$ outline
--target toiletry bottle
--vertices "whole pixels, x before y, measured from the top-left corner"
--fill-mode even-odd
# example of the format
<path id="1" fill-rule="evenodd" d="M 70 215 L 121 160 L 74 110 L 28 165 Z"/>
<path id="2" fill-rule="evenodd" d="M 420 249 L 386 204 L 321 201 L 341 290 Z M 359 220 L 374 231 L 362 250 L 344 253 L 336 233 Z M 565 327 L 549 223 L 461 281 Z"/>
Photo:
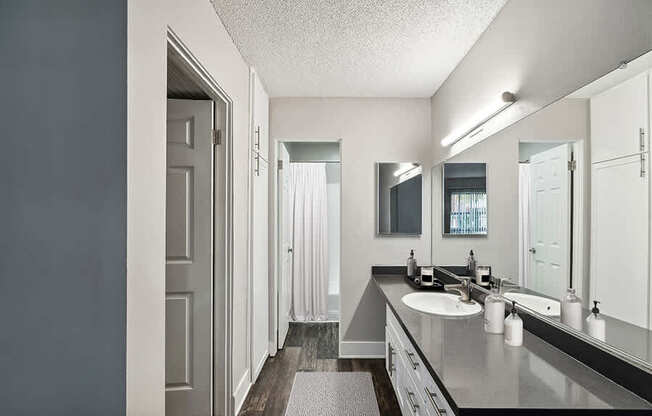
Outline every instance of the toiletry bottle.
<path id="1" fill-rule="evenodd" d="M 410 255 L 407 260 L 407 273 L 408 277 L 415 277 L 416 275 L 417 269 L 417 265 L 416 260 L 414 256 L 414 251 L 413 248 L 410 252 Z"/>
<path id="2" fill-rule="evenodd" d="M 476 259 L 475 259 L 473 250 L 470 250 L 469 256 L 467 259 L 467 268 L 468 276 L 475 277 L 476 265 Z"/>
<path id="3" fill-rule="evenodd" d="M 516 302 L 512 302 L 512 308 L 511 312 L 508 317 L 504 321 L 504 342 L 511 346 L 521 346 L 523 341 L 523 322 L 517 313 L 516 308 Z"/>
<path id="4" fill-rule="evenodd" d="M 484 304 L 485 308 L 484 317 L 484 328 L 485 332 L 493 334 L 503 334 L 504 330 L 505 310 L 505 304 L 499 295 L 499 291 L 494 287 L 489 295 L 486 296 Z"/>
<path id="5" fill-rule="evenodd" d="M 600 312 L 598 307 L 599 301 L 594 301 L 594 306 L 591 311 L 592 313 L 587 317 L 586 321 L 588 334 L 593 337 L 598 339 L 604 342 L 606 335 L 605 321 L 599 314 Z"/>
<path id="6" fill-rule="evenodd" d="M 569 288 L 561 303 L 561 322 L 564 324 L 569 326 L 574 329 L 578 330 L 582 330 L 582 306 L 581 299 L 577 297 L 573 288 Z"/>

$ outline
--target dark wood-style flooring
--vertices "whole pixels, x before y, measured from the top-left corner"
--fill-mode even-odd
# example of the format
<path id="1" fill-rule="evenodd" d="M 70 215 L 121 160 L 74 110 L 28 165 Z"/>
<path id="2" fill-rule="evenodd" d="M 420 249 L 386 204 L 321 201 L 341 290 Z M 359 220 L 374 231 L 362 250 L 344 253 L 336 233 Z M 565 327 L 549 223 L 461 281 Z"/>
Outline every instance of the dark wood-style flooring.
<path id="1" fill-rule="evenodd" d="M 256 382 L 251 388 L 239 414 L 241 416 L 284 416 L 295 374 L 300 371 L 351 372 L 367 372 L 371 373 L 381 415 L 401 415 L 400 409 L 382 359 L 338 359 L 338 323 L 291 323 L 284 349 L 278 352 L 276 356 L 268 358 Z"/>

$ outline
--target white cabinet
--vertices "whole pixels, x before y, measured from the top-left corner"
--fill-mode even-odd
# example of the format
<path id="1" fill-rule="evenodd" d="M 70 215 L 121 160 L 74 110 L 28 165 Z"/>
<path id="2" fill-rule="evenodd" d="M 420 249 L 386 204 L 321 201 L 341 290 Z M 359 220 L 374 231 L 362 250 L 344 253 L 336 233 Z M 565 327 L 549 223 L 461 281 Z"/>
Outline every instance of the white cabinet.
<path id="1" fill-rule="evenodd" d="M 251 164 L 251 221 L 250 240 L 251 254 L 250 303 L 251 307 L 250 330 L 251 378 L 255 381 L 269 353 L 270 341 L 269 268 L 268 256 L 269 250 L 268 225 L 269 205 L 268 201 L 269 185 L 268 150 L 268 97 L 260 81 L 252 69 L 251 74 L 251 129 L 252 133 Z"/>
<path id="2" fill-rule="evenodd" d="M 409 340 L 391 309 L 387 305 L 386 310 L 386 368 L 402 412 L 402 416 L 429 416 L 454 415 L 452 409 L 417 353 L 416 348 Z"/>
<path id="3" fill-rule="evenodd" d="M 606 315 L 629 322 L 642 327 L 648 327 L 648 314 L 649 212 L 649 183 L 648 174 L 647 161 L 642 158 L 642 154 L 592 164 L 591 267 L 590 300 L 600 300 L 600 310 Z"/>
<path id="4" fill-rule="evenodd" d="M 591 98 L 590 104 L 591 124 L 591 162 L 597 162 L 630 155 L 649 150 L 649 136 L 648 73 L 643 73 Z"/>
<path id="5" fill-rule="evenodd" d="M 252 71 L 251 76 L 252 108 L 253 112 L 252 125 L 252 150 L 259 153 L 265 160 L 269 160 L 269 98 L 259 78 L 256 73 Z"/>

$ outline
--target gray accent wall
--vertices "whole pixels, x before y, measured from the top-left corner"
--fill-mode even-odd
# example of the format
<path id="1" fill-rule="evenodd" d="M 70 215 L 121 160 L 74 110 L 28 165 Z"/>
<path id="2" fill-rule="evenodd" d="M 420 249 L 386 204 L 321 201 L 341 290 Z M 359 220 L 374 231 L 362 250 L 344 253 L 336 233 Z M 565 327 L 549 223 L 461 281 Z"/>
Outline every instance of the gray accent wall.
<path id="1" fill-rule="evenodd" d="M 0 415 L 125 415 L 126 287 L 126 184 L 127 46 L 127 1 L 61 0 L 56 2 L 28 0 L 0 0 L 0 82 L 3 94 L 0 103 L 0 361 Z"/>

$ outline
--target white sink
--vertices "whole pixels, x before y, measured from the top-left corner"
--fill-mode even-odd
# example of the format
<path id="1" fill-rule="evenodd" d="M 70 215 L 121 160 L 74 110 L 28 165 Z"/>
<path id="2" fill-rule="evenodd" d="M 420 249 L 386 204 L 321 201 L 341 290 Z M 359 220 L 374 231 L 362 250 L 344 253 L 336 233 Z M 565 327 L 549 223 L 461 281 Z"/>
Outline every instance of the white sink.
<path id="1" fill-rule="evenodd" d="M 560 316 L 560 302 L 555 300 L 539 296 L 514 292 L 508 292 L 503 294 L 504 297 L 517 302 L 517 303 L 530 309 L 542 315 L 549 316 Z"/>
<path id="2" fill-rule="evenodd" d="M 459 296 L 445 293 L 436 293 L 430 292 L 426 293 L 416 292 L 403 296 L 401 300 L 407 306 L 412 309 L 422 312 L 437 315 L 451 317 L 463 317 L 475 315 L 482 312 L 482 307 L 475 301 L 471 304 L 464 303 L 459 300 Z"/>

